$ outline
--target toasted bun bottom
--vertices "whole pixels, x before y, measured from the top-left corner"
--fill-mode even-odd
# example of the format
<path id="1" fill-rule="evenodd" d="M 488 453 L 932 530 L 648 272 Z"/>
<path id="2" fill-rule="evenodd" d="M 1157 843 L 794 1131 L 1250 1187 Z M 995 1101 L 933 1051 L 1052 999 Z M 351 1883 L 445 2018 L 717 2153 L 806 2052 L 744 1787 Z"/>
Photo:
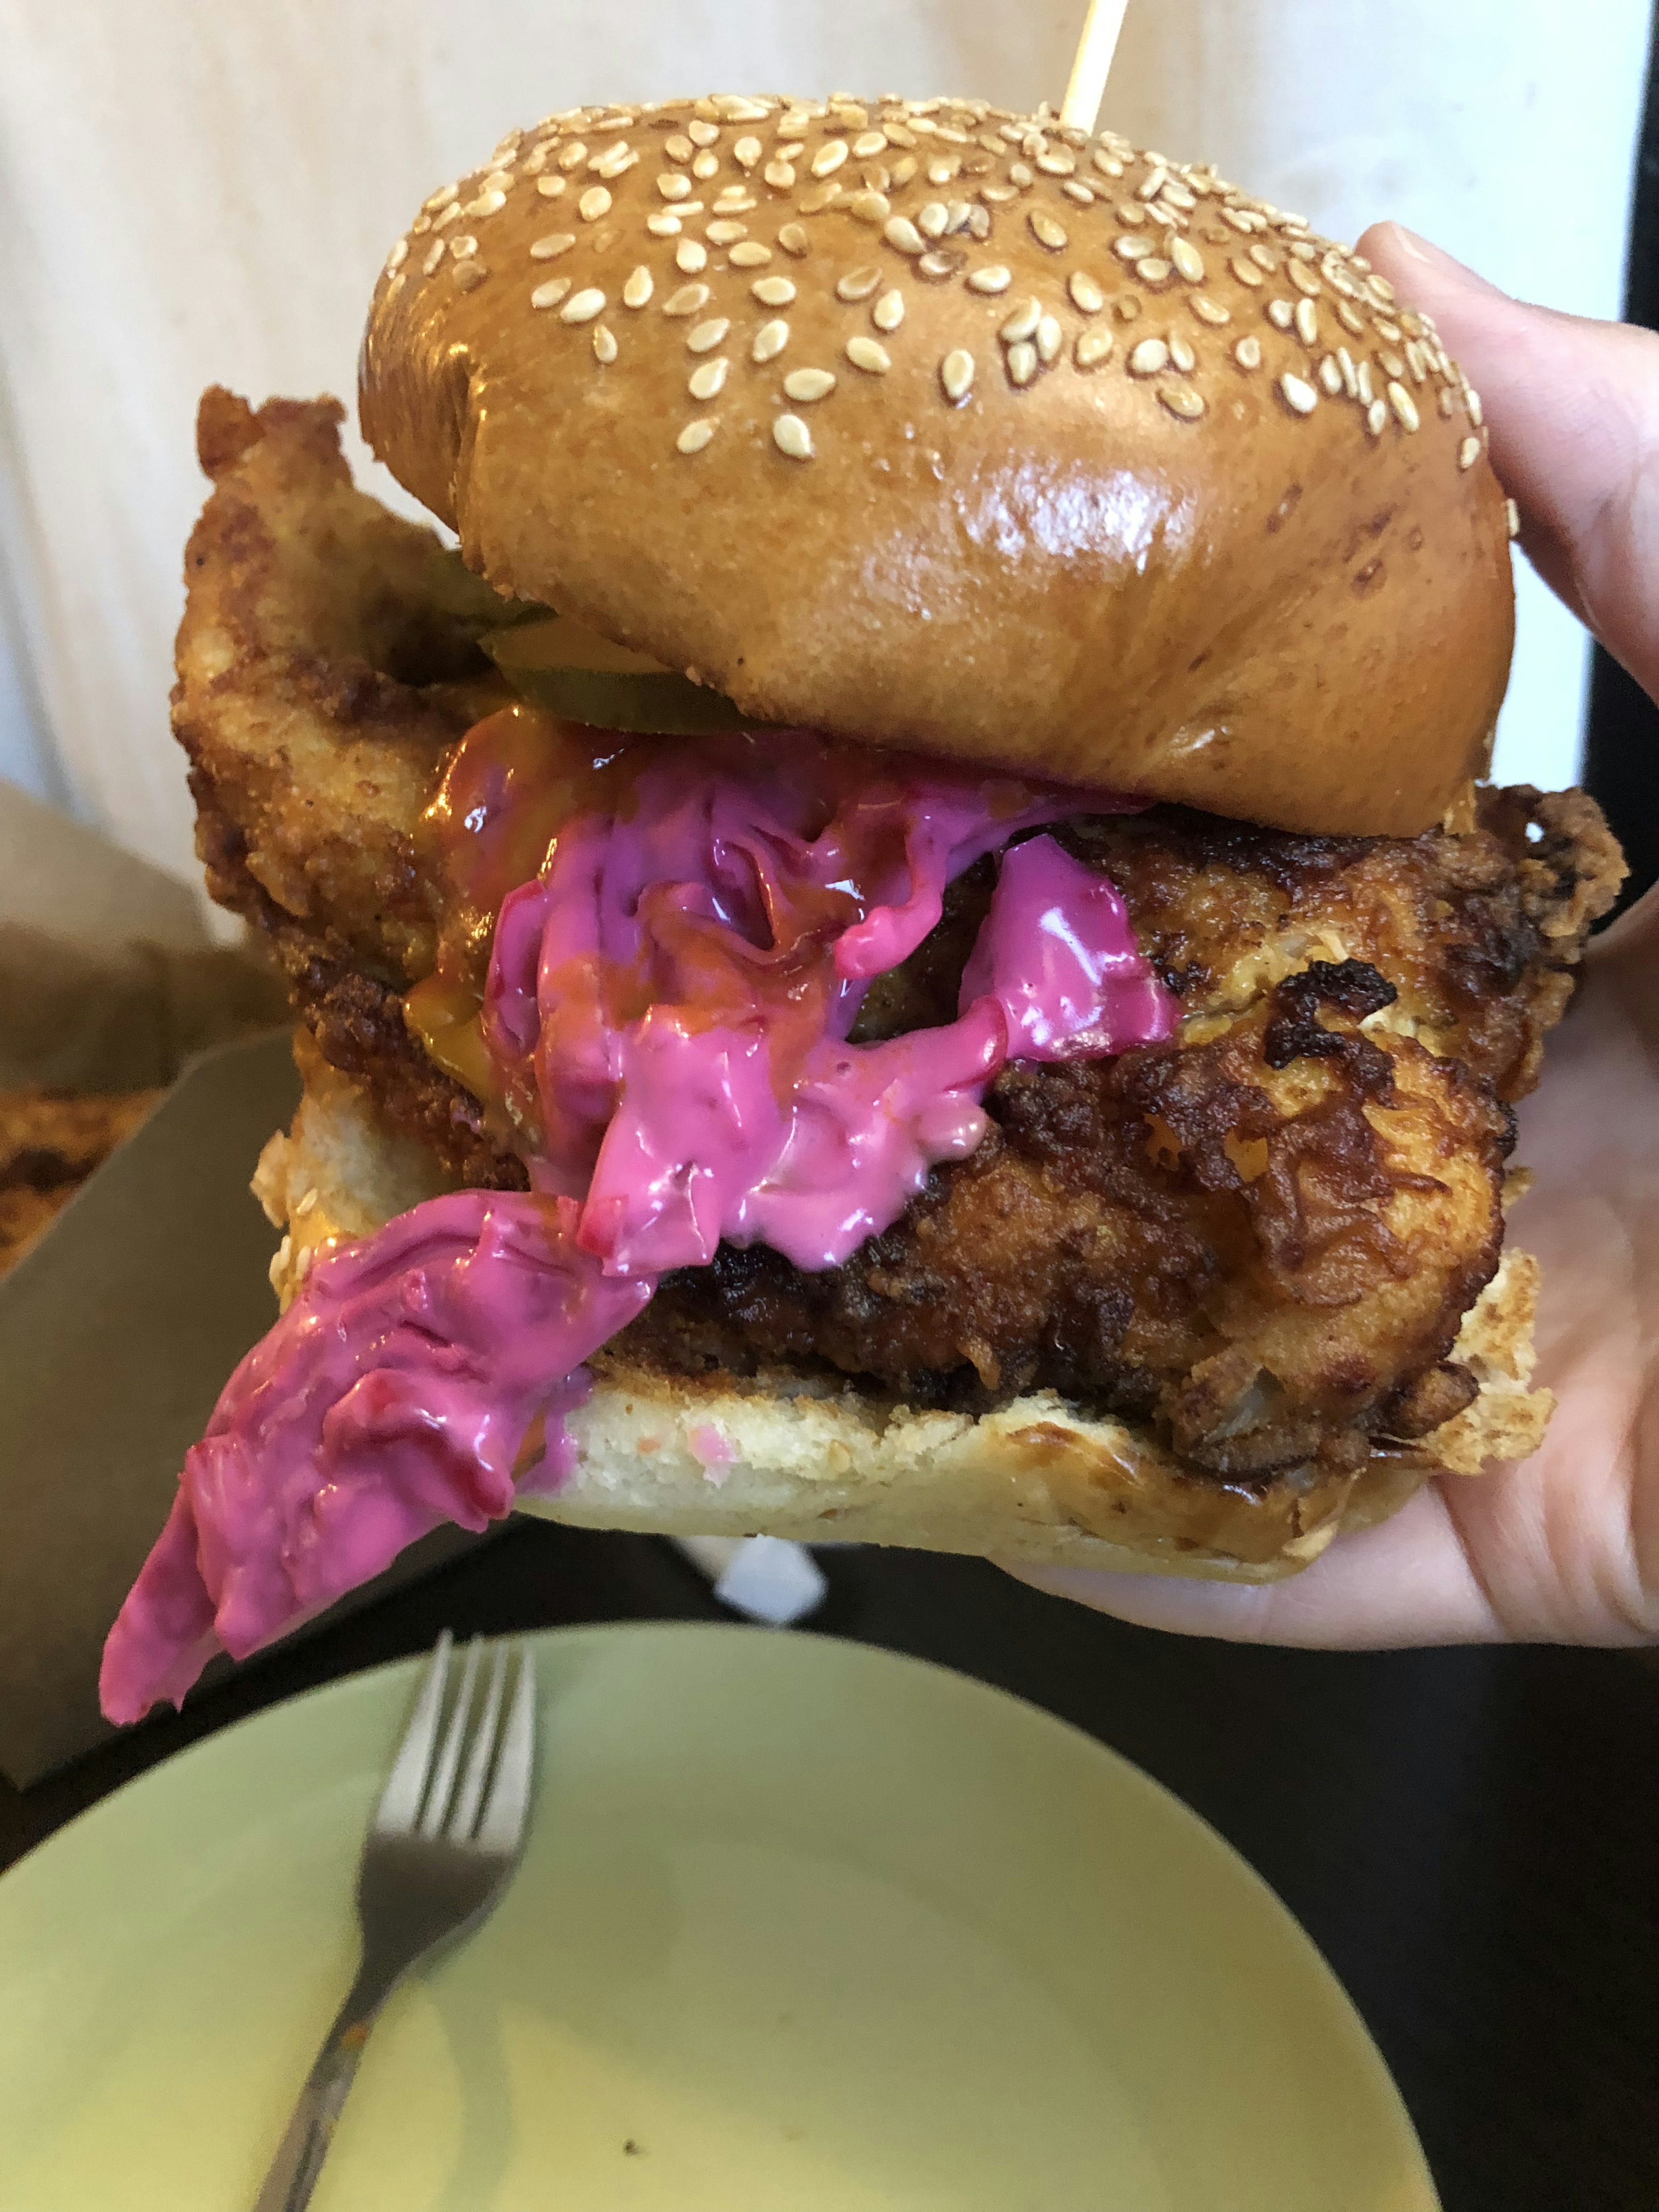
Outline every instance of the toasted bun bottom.
<path id="1" fill-rule="evenodd" d="M 1477 1473 L 1488 1459 L 1523 1457 L 1538 1445 L 1552 1406 L 1548 1394 L 1528 1389 L 1539 1269 L 1530 1255 L 1512 1249 L 1465 1321 L 1454 1354 L 1476 1373 L 1481 1393 L 1463 1413 L 1411 1447 L 1377 1452 L 1356 1472 L 1332 1476 L 1306 1466 L 1249 1486 L 1191 1475 L 1146 1431 L 1116 1419 L 1088 1418 L 1050 1392 L 1032 1393 L 981 1418 L 910 1407 L 847 1383 L 779 1374 L 746 1380 L 663 1375 L 608 1351 L 592 1360 L 592 1396 L 570 1420 L 577 1464 L 555 1492 L 538 1492 L 529 1468 L 520 1498 L 523 1510 L 577 1525 L 685 1535 L 768 1534 L 807 1540 L 856 1540 L 1064 1565 L 1255 1582 L 1279 1579 L 1310 1564 L 1340 1531 L 1386 1519 L 1436 1472 Z M 292 1130 L 267 1145 L 253 1186 L 271 1219 L 289 1231 L 272 1267 L 272 1280 L 286 1304 L 323 1245 L 367 1235 L 443 1184 L 424 1147 L 384 1127 L 362 1090 L 324 1062 L 307 1041 L 296 1049 L 307 1089 Z"/>

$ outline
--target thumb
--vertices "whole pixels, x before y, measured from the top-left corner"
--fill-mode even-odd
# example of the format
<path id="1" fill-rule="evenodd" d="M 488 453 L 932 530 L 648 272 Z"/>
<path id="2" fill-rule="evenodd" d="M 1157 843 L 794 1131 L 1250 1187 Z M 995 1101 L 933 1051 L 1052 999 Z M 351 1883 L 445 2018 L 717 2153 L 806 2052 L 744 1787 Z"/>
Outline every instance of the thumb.
<path id="1" fill-rule="evenodd" d="M 1631 327 L 1575 317 L 1514 301 L 1437 248 L 1396 223 L 1382 223 L 1365 233 L 1358 249 L 1411 305 L 1433 316 L 1443 342 L 1482 396 L 1496 473 L 1521 510 L 1522 546 L 1545 580 L 1650 695 L 1659 692 L 1659 335 Z"/>

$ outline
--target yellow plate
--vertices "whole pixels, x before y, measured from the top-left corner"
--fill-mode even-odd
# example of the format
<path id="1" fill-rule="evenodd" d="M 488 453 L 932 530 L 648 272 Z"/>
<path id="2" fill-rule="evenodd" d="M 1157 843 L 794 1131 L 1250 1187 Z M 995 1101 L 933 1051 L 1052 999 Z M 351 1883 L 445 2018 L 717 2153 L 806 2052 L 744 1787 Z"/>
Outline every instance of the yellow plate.
<path id="1" fill-rule="evenodd" d="M 965 1678 L 857 1645 L 762 1630 L 667 1626 L 574 1628 L 534 1638 L 543 1711 L 538 1807 L 524 1867 L 483 1932 L 395 1995 L 369 2047 L 314 2204 L 334 2212 L 1433 2212 L 1435 2196 L 1401 2100 L 1340 1988 L 1273 1896 L 1207 1827 L 1139 1772 L 1066 1725 Z M 9 2212 L 227 2212 L 249 2203 L 354 1962 L 353 1872 L 363 1824 L 406 1714 L 413 1662 L 341 1681 L 220 1733 L 116 1793 L 0 1881 L 0 2203 Z"/>

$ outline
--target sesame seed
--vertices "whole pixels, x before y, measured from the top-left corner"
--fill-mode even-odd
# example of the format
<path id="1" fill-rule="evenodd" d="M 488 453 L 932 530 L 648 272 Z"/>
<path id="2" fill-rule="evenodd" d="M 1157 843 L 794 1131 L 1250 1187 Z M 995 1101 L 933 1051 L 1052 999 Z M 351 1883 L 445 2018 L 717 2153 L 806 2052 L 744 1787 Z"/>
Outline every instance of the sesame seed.
<path id="1" fill-rule="evenodd" d="M 890 202 L 884 193 L 873 189 L 866 189 L 854 194 L 848 202 L 848 212 L 856 219 L 875 227 L 884 224 L 890 216 Z"/>
<path id="2" fill-rule="evenodd" d="M 1367 412 L 1367 428 L 1372 436 L 1376 437 L 1382 434 L 1389 418 L 1389 408 L 1383 400 L 1377 398 L 1369 403 Z"/>
<path id="3" fill-rule="evenodd" d="M 917 228 L 929 240 L 937 240 L 945 234 L 949 219 L 949 210 L 944 202 L 932 201 L 923 205 L 915 218 Z"/>
<path id="4" fill-rule="evenodd" d="M 497 189 L 483 192 L 465 205 L 463 212 L 467 217 L 475 219 L 490 216 L 506 205 L 507 194 Z"/>
<path id="5" fill-rule="evenodd" d="M 848 341 L 845 349 L 847 358 L 858 368 L 872 374 L 885 374 L 891 367 L 890 356 L 878 343 L 860 333 Z"/>
<path id="6" fill-rule="evenodd" d="M 1234 358 L 1241 368 L 1252 371 L 1261 366 L 1262 354 L 1260 340 L 1254 336 L 1247 336 L 1237 342 L 1233 349 Z"/>
<path id="7" fill-rule="evenodd" d="M 1295 413 L 1303 416 L 1310 415 L 1318 404 L 1319 394 L 1315 386 L 1292 373 L 1287 371 L 1279 379 L 1279 389 L 1286 403 Z"/>
<path id="8" fill-rule="evenodd" d="M 871 310 L 872 319 L 878 329 L 890 333 L 900 327 L 904 319 L 906 307 L 904 295 L 895 287 L 883 294 Z"/>
<path id="9" fill-rule="evenodd" d="M 804 138 L 809 131 L 811 118 L 806 112 L 792 111 L 784 115 L 778 123 L 776 133 L 777 137 L 783 140 Z"/>
<path id="10" fill-rule="evenodd" d="M 1115 179 L 1121 178 L 1124 173 L 1123 164 L 1104 149 L 1097 147 L 1092 152 L 1091 160 L 1096 169 L 1107 177 Z"/>
<path id="11" fill-rule="evenodd" d="M 1096 196 L 1092 189 L 1087 185 L 1075 179 L 1070 179 L 1062 183 L 1061 189 L 1064 193 L 1079 205 L 1088 206 L 1094 204 Z"/>
<path id="12" fill-rule="evenodd" d="M 1136 273 L 1139 280 L 1154 288 L 1159 287 L 1173 275 L 1173 264 L 1160 256 L 1146 256 L 1136 264 Z"/>
<path id="13" fill-rule="evenodd" d="M 1387 397 L 1396 419 L 1409 432 L 1416 432 L 1420 427 L 1420 416 L 1414 399 L 1403 384 L 1391 380 L 1387 387 Z"/>
<path id="14" fill-rule="evenodd" d="M 423 210 L 429 213 L 434 213 L 457 199 L 459 196 L 459 186 L 453 182 L 438 188 L 422 202 Z"/>
<path id="15" fill-rule="evenodd" d="M 1378 350 L 1377 358 L 1387 376 L 1397 380 L 1403 378 L 1406 373 L 1406 363 L 1401 356 L 1393 349 L 1385 347 Z"/>
<path id="16" fill-rule="evenodd" d="M 1184 336 L 1177 332 L 1171 334 L 1168 341 L 1171 362 L 1177 370 L 1184 374 L 1190 374 L 1196 365 L 1196 357 L 1193 348 Z"/>
<path id="17" fill-rule="evenodd" d="M 1317 374 L 1320 384 L 1327 394 L 1334 398 L 1342 395 L 1344 389 L 1344 380 L 1339 363 L 1334 355 L 1327 354 L 1319 363 Z"/>
<path id="18" fill-rule="evenodd" d="M 1521 518 L 1517 502 L 1511 497 L 1505 501 L 1506 522 L 1509 538 L 1512 541 L 1518 538 L 1521 533 Z"/>
<path id="19" fill-rule="evenodd" d="M 1193 296 L 1188 303 L 1194 313 L 1202 321 L 1212 326 L 1219 327 L 1231 322 L 1231 311 L 1205 295 L 1200 294 Z"/>
<path id="20" fill-rule="evenodd" d="M 1265 312 L 1267 317 L 1279 330 L 1289 331 L 1294 325 L 1294 310 L 1290 301 L 1280 299 L 1275 299 L 1268 302 Z"/>
<path id="21" fill-rule="evenodd" d="M 1163 339 L 1152 337 L 1140 341 L 1130 354 L 1128 364 L 1130 373 L 1138 377 L 1148 377 L 1160 373 L 1169 366 L 1170 359 L 1170 347 Z"/>
<path id="22" fill-rule="evenodd" d="M 989 210 L 984 206 L 975 204 L 969 208 L 966 223 L 967 231 L 975 240 L 982 243 L 990 238 L 992 228 L 992 220 Z"/>
<path id="23" fill-rule="evenodd" d="M 531 300 L 532 308 L 538 310 L 547 309 L 558 304 L 571 290 L 571 281 L 566 278 L 557 278 L 545 283 L 532 290 Z"/>
<path id="24" fill-rule="evenodd" d="M 835 288 L 836 296 L 844 302 L 854 302 L 862 301 L 876 291 L 881 282 L 881 271 L 875 267 L 862 265 L 842 276 Z"/>
<path id="25" fill-rule="evenodd" d="M 945 354 L 939 366 L 939 380 L 945 393 L 952 404 L 962 404 L 969 395 L 975 378 L 975 366 L 972 354 L 963 349 L 954 349 Z"/>
<path id="26" fill-rule="evenodd" d="M 842 166 L 848 157 L 848 148 L 845 140 L 835 139 L 822 144 L 812 158 L 810 167 L 813 176 L 822 179 L 830 176 Z"/>
<path id="27" fill-rule="evenodd" d="M 1168 246 L 1168 254 L 1178 273 L 1188 282 L 1202 282 L 1206 275 L 1206 266 L 1201 255 L 1189 241 L 1177 235 L 1171 239 Z"/>
<path id="28" fill-rule="evenodd" d="M 400 238 L 391 249 L 385 264 L 385 273 L 390 275 L 397 271 L 407 258 L 409 250 L 407 240 Z"/>
<path id="29" fill-rule="evenodd" d="M 657 191 L 664 200 L 671 203 L 684 199 L 691 194 L 692 187 L 690 180 L 678 172 L 669 172 L 659 176 L 656 180 Z"/>
<path id="30" fill-rule="evenodd" d="M 1034 208 L 1028 217 L 1030 231 L 1038 242 L 1049 251 L 1061 252 L 1067 245 L 1067 234 L 1062 226 L 1044 210 Z"/>
<path id="31" fill-rule="evenodd" d="M 1323 289 L 1318 277 L 1299 260 L 1292 259 L 1286 263 L 1286 273 L 1294 286 L 1306 296 L 1311 299 L 1322 295 Z"/>
<path id="32" fill-rule="evenodd" d="M 1041 301 L 1035 298 L 1028 298 L 1011 313 L 1000 327 L 999 337 L 1006 344 L 1028 341 L 1035 334 L 1043 313 Z"/>
<path id="33" fill-rule="evenodd" d="M 1062 328 L 1057 319 L 1051 315 L 1044 315 L 1039 322 L 1036 335 L 1036 343 L 1039 357 L 1044 365 L 1051 365 L 1060 354 L 1063 343 Z"/>
<path id="34" fill-rule="evenodd" d="M 746 226 L 739 222 L 727 218 L 718 218 L 710 222 L 706 228 L 705 235 L 710 243 L 718 246 L 726 246 L 746 236 Z"/>
<path id="35" fill-rule="evenodd" d="M 566 324 L 585 324 L 596 319 L 606 304 L 605 293 L 596 288 L 586 288 L 574 294 L 560 310 L 560 319 Z"/>
<path id="36" fill-rule="evenodd" d="M 813 457 L 814 448 L 810 431 L 805 422 L 793 414 L 785 413 L 776 417 L 771 428 L 774 442 L 781 453 L 791 459 L 802 461 Z"/>
<path id="37" fill-rule="evenodd" d="M 695 275 L 706 268 L 708 256 L 705 246 L 693 240 L 682 239 L 675 250 L 676 266 L 684 273 Z"/>
<path id="38" fill-rule="evenodd" d="M 763 363 L 775 358 L 785 349 L 789 339 L 790 327 L 787 320 L 775 319 L 763 324 L 755 335 L 751 349 L 751 357 L 757 363 Z"/>
<path id="39" fill-rule="evenodd" d="M 1012 281 L 1011 272 L 1006 265 L 999 264 L 983 265 L 971 271 L 966 280 L 968 289 L 978 294 L 994 295 L 1006 292 Z"/>
<path id="40" fill-rule="evenodd" d="M 574 235 L 568 234 L 550 234 L 533 241 L 529 248 L 531 258 L 535 260 L 544 261 L 558 258 L 574 247 L 575 241 Z"/>
<path id="41" fill-rule="evenodd" d="M 1346 300 L 1340 300 L 1337 307 L 1338 318 L 1352 336 L 1364 336 L 1365 325 L 1361 316 Z"/>
<path id="42" fill-rule="evenodd" d="M 459 222 L 461 218 L 460 203 L 456 200 L 452 200 L 442 214 L 433 218 L 432 228 L 435 230 L 447 230 L 452 222 Z"/>
<path id="43" fill-rule="evenodd" d="M 805 257 L 811 251 L 810 235 L 799 223 L 791 222 L 784 225 L 777 234 L 777 242 L 786 252 L 797 258 Z"/>
<path id="44" fill-rule="evenodd" d="M 759 279 L 750 286 L 751 295 L 762 305 L 772 307 L 784 307 L 792 304 L 797 297 L 797 288 L 792 281 L 781 275 Z"/>
<path id="45" fill-rule="evenodd" d="M 1358 375 L 1351 354 L 1346 347 L 1340 347 L 1337 352 L 1336 358 L 1341 379 L 1349 398 L 1357 399 L 1360 397 Z"/>
<path id="46" fill-rule="evenodd" d="M 1469 436 L 1463 441 L 1459 449 L 1459 465 L 1461 470 L 1466 471 L 1474 466 L 1480 458 L 1482 450 L 1481 442 L 1478 436 Z"/>
<path id="47" fill-rule="evenodd" d="M 692 398 L 700 402 L 709 400 L 719 394 L 725 386 L 730 366 L 728 356 L 719 356 L 713 359 L 702 362 L 693 370 L 688 380 L 688 390 Z"/>
<path id="48" fill-rule="evenodd" d="M 1109 357 L 1113 349 L 1114 337 L 1110 327 L 1085 331 L 1079 336 L 1073 347 L 1073 358 L 1079 368 L 1086 369 L 1097 367 Z"/>
<path id="49" fill-rule="evenodd" d="M 1377 273 L 1370 272 L 1366 276 L 1366 288 L 1378 304 L 1386 308 L 1393 305 L 1396 297 L 1395 289 L 1388 280 Z"/>
<path id="50" fill-rule="evenodd" d="M 764 181 L 775 190 L 788 191 L 794 187 L 796 181 L 796 171 L 787 160 L 775 158 L 766 164 L 763 173 Z"/>
<path id="51" fill-rule="evenodd" d="M 595 357 L 601 365 L 609 365 L 617 359 L 618 351 L 617 339 L 609 327 L 603 324 L 597 324 L 592 333 L 592 346 Z"/>
<path id="52" fill-rule="evenodd" d="M 466 292 L 475 289 L 485 280 L 489 273 L 487 268 L 476 259 L 469 258 L 454 264 L 453 270 L 453 281 L 459 289 Z"/>
<path id="53" fill-rule="evenodd" d="M 1015 186 L 1023 191 L 1030 187 L 1034 180 L 1032 171 L 1022 161 L 1014 161 L 1010 164 L 1008 173 L 1010 180 Z"/>
<path id="54" fill-rule="evenodd" d="M 961 250 L 947 247 L 934 249 L 919 258 L 915 264 L 918 274 L 932 281 L 941 281 L 954 276 L 964 265 L 967 257 Z"/>
<path id="55" fill-rule="evenodd" d="M 728 122 L 739 123 L 762 122 L 769 119 L 773 111 L 769 103 L 741 95 L 717 95 L 714 104 L 720 115 Z"/>
<path id="56" fill-rule="evenodd" d="M 736 141 L 732 149 L 733 158 L 744 170 L 751 170 L 760 161 L 763 150 L 759 138 L 745 135 Z"/>
<path id="57" fill-rule="evenodd" d="M 784 379 L 783 388 L 787 397 L 799 403 L 812 403 L 825 398 L 834 388 L 837 379 L 833 373 L 821 368 L 807 368 L 793 371 Z"/>
<path id="58" fill-rule="evenodd" d="M 1304 345 L 1311 349 L 1317 344 L 1319 337 L 1317 314 L 1312 299 L 1304 297 L 1297 303 L 1294 313 L 1294 325 L 1297 335 Z"/>
<path id="59" fill-rule="evenodd" d="M 700 355 L 711 352 L 724 341 L 731 327 L 730 318 L 716 316 L 697 324 L 688 332 L 685 343 L 688 351 Z"/>
<path id="60" fill-rule="evenodd" d="M 1068 278 L 1067 289 L 1073 304 L 1080 312 L 1089 314 L 1097 313 L 1104 305 L 1104 294 L 1098 283 L 1084 271 L 1075 270 Z"/>
<path id="61" fill-rule="evenodd" d="M 1154 250 L 1152 240 L 1131 232 L 1115 240 L 1113 249 L 1117 257 L 1127 264 L 1133 264 L 1144 258 L 1153 255 Z"/>
<path id="62" fill-rule="evenodd" d="M 1464 387 L 1464 401 L 1470 419 L 1477 429 L 1483 428 L 1484 414 L 1482 403 L 1478 390 L 1466 384 Z"/>
<path id="63" fill-rule="evenodd" d="M 1188 386 L 1165 386 L 1159 388 L 1158 398 L 1166 409 L 1180 419 L 1189 421 L 1199 419 L 1206 410 L 1206 403 L 1199 392 Z"/>
<path id="64" fill-rule="evenodd" d="M 544 175 L 538 177 L 537 186 L 538 194 L 549 199 L 562 197 L 567 188 L 567 179 L 562 175 Z"/>
<path id="65" fill-rule="evenodd" d="M 908 255 L 919 256 L 926 251 L 926 241 L 915 225 L 906 217 L 896 216 L 890 219 L 884 227 L 884 235 L 887 242 L 896 250 Z"/>
<path id="66" fill-rule="evenodd" d="M 678 162 L 689 162 L 693 155 L 694 143 L 687 135 L 677 134 L 665 140 L 665 150 L 671 158 Z"/>
<path id="67" fill-rule="evenodd" d="M 888 143 L 886 131 L 879 129 L 874 129 L 864 132 L 854 141 L 852 150 L 854 156 L 861 161 L 872 159 L 886 149 Z"/>
<path id="68" fill-rule="evenodd" d="M 1371 406 L 1375 396 L 1370 362 L 1361 362 L 1356 368 L 1356 380 L 1358 387 L 1358 395 L 1362 404 L 1368 409 Z"/>
<path id="69" fill-rule="evenodd" d="M 649 270 L 643 264 L 635 267 L 626 281 L 622 294 L 623 303 L 629 308 L 637 310 L 647 305 L 653 295 L 653 281 Z"/>
<path id="70" fill-rule="evenodd" d="M 945 159 L 936 159 L 928 163 L 927 170 L 927 181 L 933 185 L 939 186 L 949 184 L 961 171 L 961 161 L 957 157 Z"/>
<path id="71" fill-rule="evenodd" d="M 695 283 L 678 287 L 664 302 L 663 313 L 670 318 L 688 317 L 699 312 L 711 296 L 710 288 L 707 283 Z"/>
<path id="72" fill-rule="evenodd" d="M 578 212 L 584 221 L 591 222 L 598 220 L 611 210 L 613 197 L 605 186 L 598 184 L 583 192 L 578 201 Z"/>
<path id="73" fill-rule="evenodd" d="M 980 196 L 981 200 L 992 206 L 1004 205 L 1016 199 L 1018 196 L 1016 191 L 1011 187 L 996 185 L 987 185 L 980 186 Z"/>
<path id="74" fill-rule="evenodd" d="M 732 246 L 729 257 L 732 266 L 743 269 L 766 265 L 772 258 L 770 249 L 758 241 L 746 240 Z"/>

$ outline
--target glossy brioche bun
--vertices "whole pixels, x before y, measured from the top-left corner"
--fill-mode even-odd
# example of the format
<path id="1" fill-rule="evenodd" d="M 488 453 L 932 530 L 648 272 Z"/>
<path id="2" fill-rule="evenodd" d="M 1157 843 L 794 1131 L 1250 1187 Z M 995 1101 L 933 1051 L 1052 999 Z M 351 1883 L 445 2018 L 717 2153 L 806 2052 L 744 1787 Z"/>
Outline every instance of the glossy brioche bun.
<path id="1" fill-rule="evenodd" d="M 786 1376 L 665 1376 L 609 1348 L 589 1363 L 595 1388 L 569 1425 L 578 1449 L 575 1471 L 554 1496 L 522 1492 L 522 1509 L 576 1524 L 676 1534 L 768 1534 L 807 1540 L 859 1540 L 1018 1559 L 1254 1582 L 1282 1578 L 1312 1562 L 1340 1531 L 1385 1519 L 1440 1468 L 1474 1473 L 1490 1458 L 1524 1458 L 1540 1442 L 1552 1400 L 1528 1389 L 1538 1270 L 1529 1255 L 1511 1249 L 1465 1321 L 1452 1356 L 1475 1373 L 1481 1391 L 1469 1408 L 1410 1449 L 1376 1454 L 1353 1474 L 1322 1475 L 1310 1467 L 1282 1472 L 1256 1486 L 1189 1474 L 1147 1431 L 1115 1419 L 1089 1419 L 1048 1391 L 1028 1395 L 982 1418 L 915 1408 L 845 1385 Z M 306 1087 L 293 1128 L 267 1144 L 253 1186 L 271 1219 L 288 1231 L 271 1273 L 285 1304 L 331 1239 L 362 1237 L 445 1186 L 441 1171 L 420 1142 L 388 1128 L 362 1089 L 326 1063 L 303 1030 L 295 1047 Z"/>
<path id="2" fill-rule="evenodd" d="M 1349 254 L 1201 169 L 981 104 L 717 98 L 558 116 L 503 140 L 487 165 L 432 196 L 386 264 L 364 338 L 360 393 L 364 434 L 401 482 L 459 532 L 466 559 L 502 591 L 543 602 L 712 685 L 764 720 L 1121 789 L 1300 831 L 1412 835 L 1431 824 L 1485 763 L 1510 660 L 1513 615 L 1505 501 L 1487 460 L 1479 404 L 1422 319 Z"/>

